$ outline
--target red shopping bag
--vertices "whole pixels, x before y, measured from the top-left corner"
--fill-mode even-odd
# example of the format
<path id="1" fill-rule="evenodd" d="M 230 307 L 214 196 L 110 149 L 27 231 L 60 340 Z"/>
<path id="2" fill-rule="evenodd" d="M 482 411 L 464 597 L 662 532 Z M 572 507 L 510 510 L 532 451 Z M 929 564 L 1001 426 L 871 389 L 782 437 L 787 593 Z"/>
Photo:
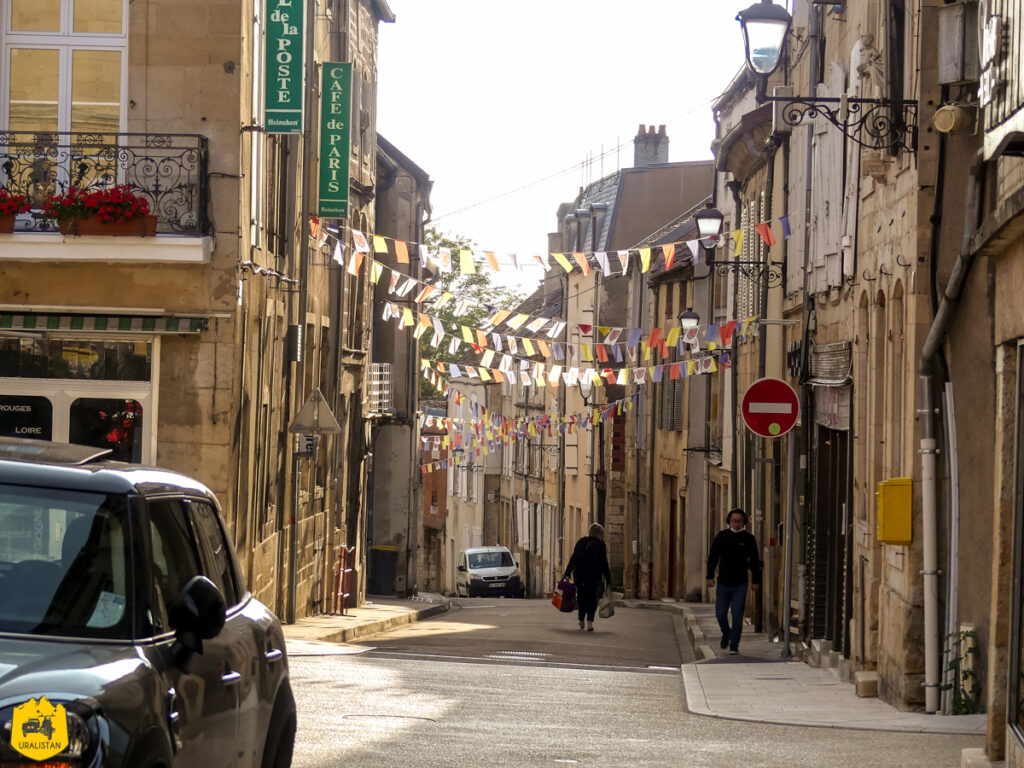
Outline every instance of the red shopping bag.
<path id="1" fill-rule="evenodd" d="M 571 612 L 576 610 L 576 589 L 574 584 L 566 580 L 560 580 L 557 584 L 553 596 L 552 601 L 561 612 Z M 555 594 L 559 599 L 558 603 L 555 603 Z"/>

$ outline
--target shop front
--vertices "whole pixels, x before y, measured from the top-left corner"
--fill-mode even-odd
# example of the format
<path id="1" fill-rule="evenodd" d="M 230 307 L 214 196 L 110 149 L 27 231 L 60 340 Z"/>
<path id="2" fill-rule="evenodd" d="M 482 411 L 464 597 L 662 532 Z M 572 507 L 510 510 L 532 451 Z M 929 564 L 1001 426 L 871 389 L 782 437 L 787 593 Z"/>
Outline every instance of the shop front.
<path id="1" fill-rule="evenodd" d="M 160 337 L 166 333 L 198 333 L 205 325 L 203 318 L 153 317 L 98 317 L 37 315 L 0 315 L 0 436 L 75 443 L 111 449 L 113 460 L 152 465 L 156 456 Z"/>

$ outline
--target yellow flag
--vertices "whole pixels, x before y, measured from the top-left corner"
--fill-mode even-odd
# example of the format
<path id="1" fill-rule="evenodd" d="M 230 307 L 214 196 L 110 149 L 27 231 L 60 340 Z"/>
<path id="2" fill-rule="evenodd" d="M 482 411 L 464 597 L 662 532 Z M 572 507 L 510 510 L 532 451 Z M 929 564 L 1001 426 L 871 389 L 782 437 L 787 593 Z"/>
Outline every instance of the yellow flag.
<path id="1" fill-rule="evenodd" d="M 476 343 L 470 328 L 466 326 L 461 326 L 463 340 L 468 343 L 472 344 Z"/>
<path id="2" fill-rule="evenodd" d="M 469 249 L 460 249 L 460 268 L 461 274 L 476 274 L 476 269 L 471 250 Z"/>
<path id="3" fill-rule="evenodd" d="M 388 253 L 387 243 L 384 237 L 373 235 L 374 253 Z"/>
<path id="4" fill-rule="evenodd" d="M 527 355 L 531 356 L 535 354 L 535 351 L 530 339 L 528 338 L 523 338 L 522 341 Z"/>
<path id="5" fill-rule="evenodd" d="M 572 272 L 573 267 L 563 253 L 552 253 L 552 255 L 560 266 L 568 273 Z"/>
<path id="6" fill-rule="evenodd" d="M 681 330 L 679 326 L 670 327 L 666 340 L 666 346 L 671 348 L 676 346 Z"/>
<path id="7" fill-rule="evenodd" d="M 374 261 L 372 265 L 371 274 L 371 279 L 373 284 L 377 284 L 384 270 L 384 266 L 378 262 Z"/>
<path id="8" fill-rule="evenodd" d="M 649 270 L 651 259 L 651 248 L 638 248 L 641 260 L 642 272 L 645 273 Z"/>
<path id="9" fill-rule="evenodd" d="M 732 235 L 735 245 L 734 256 L 738 257 L 741 253 L 744 241 L 744 234 L 743 230 L 733 230 Z"/>
<path id="10" fill-rule="evenodd" d="M 588 362 L 594 361 L 593 360 L 590 344 L 581 343 L 580 346 L 584 360 Z"/>

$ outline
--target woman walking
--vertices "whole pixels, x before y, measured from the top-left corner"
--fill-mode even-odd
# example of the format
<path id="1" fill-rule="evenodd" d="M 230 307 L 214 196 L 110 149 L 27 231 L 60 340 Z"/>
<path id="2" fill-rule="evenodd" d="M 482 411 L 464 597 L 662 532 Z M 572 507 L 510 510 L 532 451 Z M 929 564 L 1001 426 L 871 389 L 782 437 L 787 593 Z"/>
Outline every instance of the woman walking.
<path id="1" fill-rule="evenodd" d="M 611 578 L 604 538 L 604 528 L 599 524 L 595 523 L 590 527 L 588 535 L 580 538 L 577 542 L 564 574 L 565 579 L 572 577 L 577 590 L 579 629 L 584 629 L 584 619 L 588 631 L 594 631 L 593 624 L 603 585 L 610 585 Z"/>

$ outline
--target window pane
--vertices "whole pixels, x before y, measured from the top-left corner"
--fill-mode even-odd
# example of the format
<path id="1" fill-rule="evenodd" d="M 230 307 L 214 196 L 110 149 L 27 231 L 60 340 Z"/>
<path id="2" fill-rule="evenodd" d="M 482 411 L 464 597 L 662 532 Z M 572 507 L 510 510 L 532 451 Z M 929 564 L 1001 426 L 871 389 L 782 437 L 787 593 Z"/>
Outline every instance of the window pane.
<path id="1" fill-rule="evenodd" d="M 10 67 L 9 116 L 9 131 L 31 131 L 52 132 L 58 130 L 59 51 L 55 50 L 15 48 L 11 50 Z"/>
<path id="2" fill-rule="evenodd" d="M 120 51 L 74 50 L 72 54 L 72 89 L 71 132 L 118 133 L 120 125 L 120 97 L 121 55 Z"/>
<path id="3" fill-rule="evenodd" d="M 60 0 L 13 0 L 12 9 L 12 20 L 11 27 L 12 31 L 60 31 Z"/>
<path id="4" fill-rule="evenodd" d="M 152 544 L 153 589 L 148 597 L 147 616 L 155 635 L 170 630 L 169 616 L 173 607 L 181 598 L 186 584 L 195 576 L 201 574 L 191 531 L 180 503 L 176 501 L 157 501 L 149 504 L 150 533 Z"/>
<path id="5" fill-rule="evenodd" d="M 45 397 L 0 395 L 0 435 L 7 437 L 15 437 L 48 440 L 52 439 L 53 408 L 49 399 Z"/>
<path id="6" fill-rule="evenodd" d="M 230 553 L 214 508 L 207 504 L 199 502 L 191 502 L 198 535 L 201 541 L 201 559 L 203 563 L 203 572 L 219 589 L 228 607 L 235 605 L 238 601 L 235 588 Z"/>
<path id="7" fill-rule="evenodd" d="M 74 4 L 73 25 L 73 32 L 78 33 L 122 34 L 122 14 L 123 4 L 122 0 L 75 0 Z"/>
<path id="8" fill-rule="evenodd" d="M 70 410 L 69 442 L 84 445 L 113 449 L 113 460 L 137 463 L 142 461 L 143 413 L 141 405 L 135 400 L 96 398 L 79 398 L 72 403 Z"/>
<path id="9" fill-rule="evenodd" d="M 0 592 L 0 626 L 1 630 L 63 636 L 129 638 L 128 541 L 123 523 L 125 512 L 122 496 L 8 485 L 0 487 L 0 566 L 4 587 Z"/>

